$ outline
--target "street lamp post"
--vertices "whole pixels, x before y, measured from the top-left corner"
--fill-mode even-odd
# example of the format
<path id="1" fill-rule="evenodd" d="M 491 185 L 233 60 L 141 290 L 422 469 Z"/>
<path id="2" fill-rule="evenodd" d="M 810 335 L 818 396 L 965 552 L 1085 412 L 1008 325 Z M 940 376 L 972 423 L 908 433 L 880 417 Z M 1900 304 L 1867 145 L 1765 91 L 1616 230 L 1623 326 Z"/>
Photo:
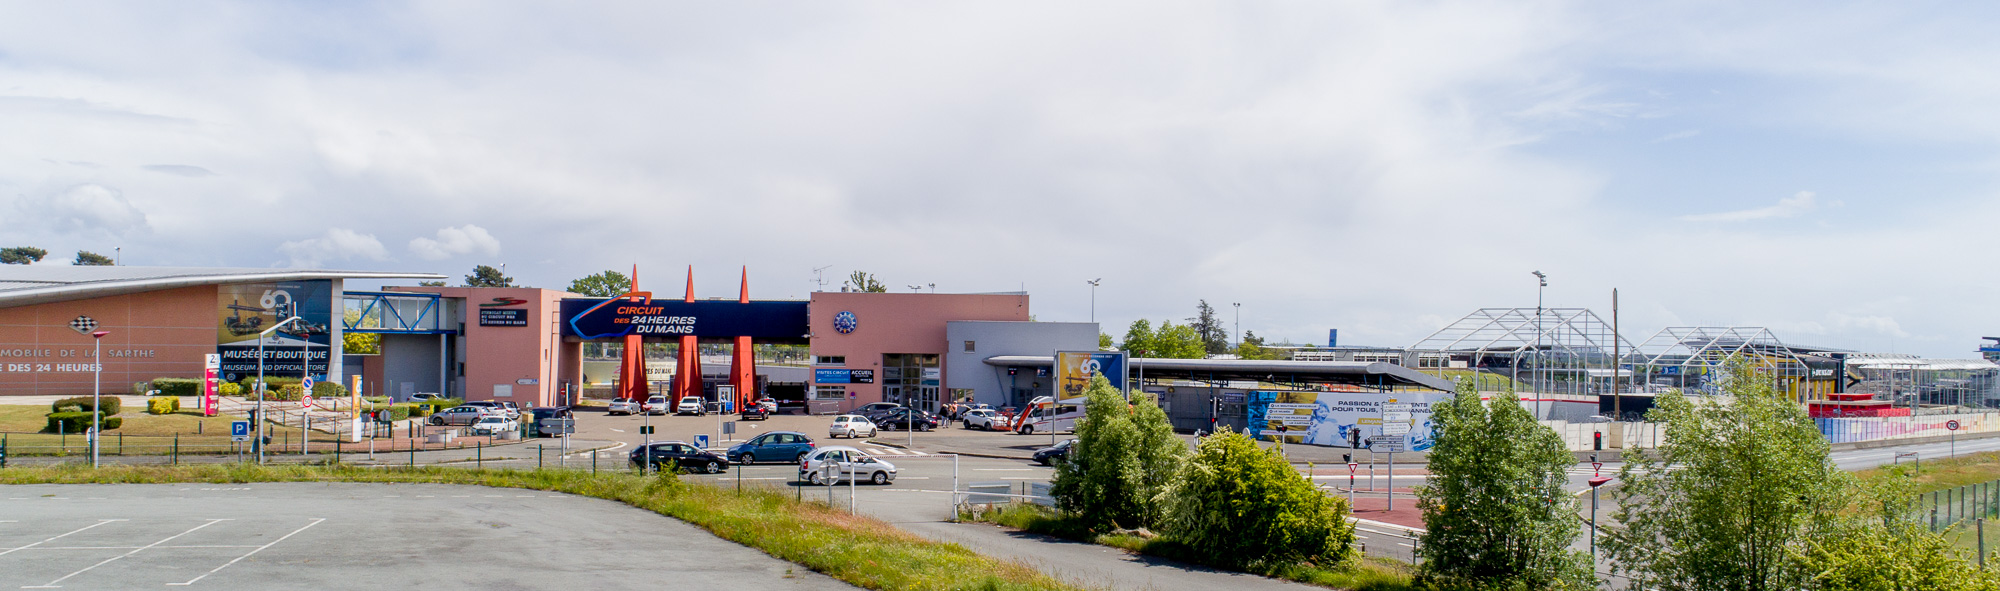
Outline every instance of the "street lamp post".
<path id="1" fill-rule="evenodd" d="M 1542 317 L 1543 313 L 1543 293 L 1547 285 L 1546 276 L 1543 272 L 1536 270 L 1531 273 L 1538 278 L 1537 309 L 1535 320 L 1535 365 L 1531 377 L 1535 382 L 1536 412 L 1536 420 L 1544 420 L 1542 413 L 1542 404 L 1545 375 L 1543 368 L 1544 362 L 1541 348 L 1543 331 Z"/>
<path id="2" fill-rule="evenodd" d="M 266 418 L 264 410 L 265 389 L 265 342 L 268 335 L 289 323 L 302 321 L 301 317 L 295 315 L 277 323 L 258 334 L 258 378 L 256 384 L 258 399 L 255 418 L 252 422 L 254 429 L 253 447 L 257 449 L 257 462 L 261 465 L 264 461 L 264 437 L 267 432 L 261 424 Z M 309 345 L 306 349 L 306 359 L 302 360 L 303 373 L 309 373 Z"/>
<path id="3" fill-rule="evenodd" d="M 1085 282 L 1091 286 L 1090 309 L 1090 321 L 1094 323 L 1094 297 L 1096 288 L 1100 285 L 1102 278 L 1096 278 L 1098 279 L 1089 280 Z"/>
<path id="4" fill-rule="evenodd" d="M 101 435 L 101 421 L 102 417 L 101 402 L 101 373 L 102 367 L 101 340 L 110 331 L 96 331 L 91 333 L 94 345 L 93 372 L 93 404 L 92 408 L 93 420 L 90 441 L 93 468 L 97 468 L 99 464 L 99 455 Z"/>
<path id="5" fill-rule="evenodd" d="M 1241 345 L 1240 308 L 1241 304 L 1237 302 L 1231 302 L 1235 312 L 1235 327 L 1236 336 L 1234 340 L 1236 341 L 1236 347 L 1240 350 Z"/>

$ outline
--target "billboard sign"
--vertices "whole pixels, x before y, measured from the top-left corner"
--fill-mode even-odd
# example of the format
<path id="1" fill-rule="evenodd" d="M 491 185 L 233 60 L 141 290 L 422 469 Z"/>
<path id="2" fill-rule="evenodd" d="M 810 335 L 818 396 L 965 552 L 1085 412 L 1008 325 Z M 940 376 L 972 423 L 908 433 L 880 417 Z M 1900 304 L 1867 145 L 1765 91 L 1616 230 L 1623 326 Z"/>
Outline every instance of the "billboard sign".
<path id="1" fill-rule="evenodd" d="M 565 299 L 560 303 L 563 335 L 587 340 L 617 338 L 632 335 L 654 338 L 674 338 L 685 336 L 712 338 L 747 336 L 760 341 L 803 341 L 809 332 L 808 303 L 787 301 L 756 301 L 745 303 L 728 300 L 706 300 L 691 302 L 676 300 L 655 300 L 644 292 L 608 299 Z"/>
<path id="2" fill-rule="evenodd" d="M 1396 436 L 1397 426 L 1386 427 L 1385 406 L 1392 412 L 1409 414 L 1401 423 L 1409 450 L 1428 450 L 1434 443 L 1431 406 L 1455 395 L 1447 392 L 1396 392 L 1392 393 L 1257 391 L 1249 393 L 1246 405 L 1248 417 L 1247 430 L 1253 438 L 1268 439 L 1282 436 L 1287 443 L 1347 447 L 1354 432 L 1365 442 L 1371 437 L 1386 435 Z M 1281 435 L 1279 426 L 1285 427 Z"/>
<path id="3" fill-rule="evenodd" d="M 1103 374 L 1112 386 L 1122 392 L 1127 390 L 1127 360 L 1125 352 L 1111 351 L 1061 351 L 1055 355 L 1057 392 L 1058 399 L 1065 400 L 1081 397 L 1095 375 Z"/>
<path id="4" fill-rule="evenodd" d="M 478 326 L 528 327 L 528 309 L 478 309 Z"/>
<path id="5" fill-rule="evenodd" d="M 816 368 L 814 372 L 814 384 L 874 384 L 874 369 Z"/>
<path id="6" fill-rule="evenodd" d="M 215 417 L 218 413 L 221 358 L 219 354 L 205 354 L 203 390 L 201 408 L 204 417 Z"/>
<path id="7" fill-rule="evenodd" d="M 328 373 L 331 349 L 330 328 L 333 321 L 332 282 L 327 280 L 299 281 L 218 285 L 217 353 L 221 356 L 220 374 L 223 380 L 234 381 L 259 373 L 259 335 L 292 315 L 301 319 L 285 325 L 262 339 L 263 350 L 262 369 L 265 376 L 294 377 Z"/>

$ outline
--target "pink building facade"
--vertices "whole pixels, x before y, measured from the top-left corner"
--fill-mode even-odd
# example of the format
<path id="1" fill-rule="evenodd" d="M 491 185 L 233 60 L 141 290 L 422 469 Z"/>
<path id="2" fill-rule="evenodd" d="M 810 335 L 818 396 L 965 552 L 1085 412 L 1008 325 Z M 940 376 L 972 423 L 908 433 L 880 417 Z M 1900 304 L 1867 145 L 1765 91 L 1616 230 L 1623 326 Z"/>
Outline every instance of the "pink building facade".
<path id="1" fill-rule="evenodd" d="M 872 402 L 895 402 L 935 411 L 940 401 L 949 401 L 943 381 L 948 347 L 946 329 L 950 321 L 1027 321 L 1030 317 L 1029 297 L 1026 293 L 978 294 L 819 292 L 812 294 L 809 317 L 815 380 L 808 395 L 814 412 L 843 411 Z"/>

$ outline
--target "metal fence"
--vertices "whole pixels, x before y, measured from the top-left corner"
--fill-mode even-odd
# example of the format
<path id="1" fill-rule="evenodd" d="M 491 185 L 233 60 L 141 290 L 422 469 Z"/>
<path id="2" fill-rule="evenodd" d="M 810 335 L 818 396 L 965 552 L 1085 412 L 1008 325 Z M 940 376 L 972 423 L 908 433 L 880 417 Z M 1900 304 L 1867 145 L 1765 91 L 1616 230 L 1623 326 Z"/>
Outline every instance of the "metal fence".
<path id="1" fill-rule="evenodd" d="M 1979 519 L 2000 516 L 2000 480 L 1996 480 L 1937 491 L 1920 495 L 1914 504 L 1918 517 L 1927 521 L 1931 531 L 1940 531 Z"/>

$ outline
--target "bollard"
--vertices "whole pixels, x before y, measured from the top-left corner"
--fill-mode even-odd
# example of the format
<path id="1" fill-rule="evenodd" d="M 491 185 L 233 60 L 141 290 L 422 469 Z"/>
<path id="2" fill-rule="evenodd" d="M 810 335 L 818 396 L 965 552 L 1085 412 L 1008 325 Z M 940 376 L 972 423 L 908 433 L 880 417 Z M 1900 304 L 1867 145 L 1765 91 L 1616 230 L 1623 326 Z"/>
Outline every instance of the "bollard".
<path id="1" fill-rule="evenodd" d="M 336 444 L 335 454 L 333 463 L 336 465 L 340 463 L 342 448 L 343 438 L 338 437 L 337 431 L 335 440 Z"/>
<path id="2" fill-rule="evenodd" d="M 413 445 L 409 449 L 409 461 L 408 465 L 411 467 L 414 467 L 414 458 L 416 451 L 416 447 L 413 440 Z"/>
<path id="3" fill-rule="evenodd" d="M 117 455 L 123 455 L 123 431 L 120 431 L 118 435 L 118 451 Z"/>
<path id="4" fill-rule="evenodd" d="M 594 476 L 597 472 L 597 460 L 598 452 L 594 450 L 590 453 L 591 457 L 591 471 Z"/>
<path id="5" fill-rule="evenodd" d="M 544 456 L 545 458 L 545 444 L 538 444 L 538 452 L 537 465 L 538 469 L 543 468 L 545 463 Z"/>
<path id="6" fill-rule="evenodd" d="M 178 459 L 179 437 L 178 433 L 176 433 L 173 440 L 172 457 L 172 464 L 178 465 Z"/>
<path id="7" fill-rule="evenodd" d="M 483 468 L 483 442 L 476 442 L 475 451 L 475 468 Z"/>
<path id="8" fill-rule="evenodd" d="M 1976 521 L 1976 529 L 1978 560 L 1978 566 L 1981 571 L 1985 570 L 1986 552 L 1983 531 L 1983 527 L 1985 519 L 1982 517 Z"/>

